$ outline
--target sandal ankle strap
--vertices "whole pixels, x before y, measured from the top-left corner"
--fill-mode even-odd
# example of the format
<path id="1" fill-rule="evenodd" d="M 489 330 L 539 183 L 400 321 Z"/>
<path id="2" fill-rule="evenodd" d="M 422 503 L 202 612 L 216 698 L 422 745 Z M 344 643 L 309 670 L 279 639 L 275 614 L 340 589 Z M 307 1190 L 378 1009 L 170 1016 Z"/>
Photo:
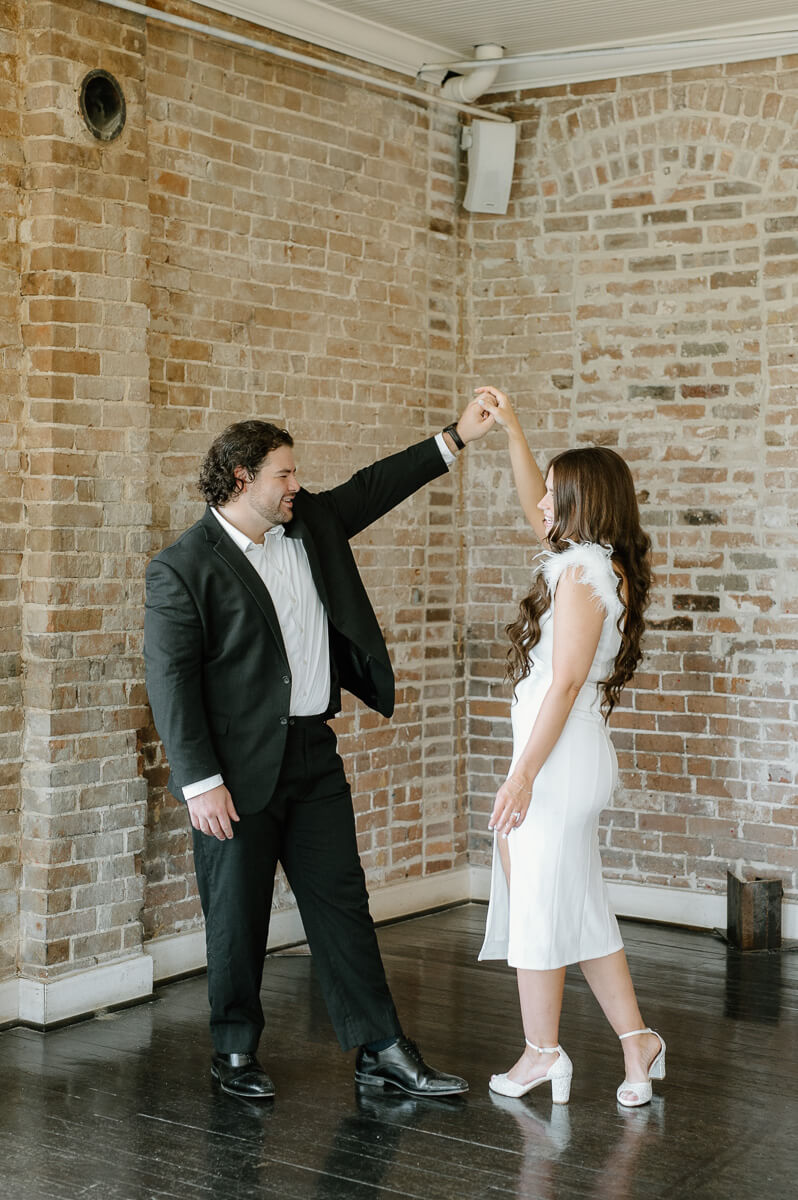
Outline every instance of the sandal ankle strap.
<path id="1" fill-rule="evenodd" d="M 559 1045 L 547 1047 L 548 1046 L 538 1046 L 525 1038 L 526 1045 L 540 1053 L 552 1053 L 559 1052 Z"/>
<path id="2" fill-rule="evenodd" d="M 654 1032 L 651 1028 L 647 1027 L 646 1028 L 628 1032 L 618 1036 L 620 1041 L 630 1037 Z"/>

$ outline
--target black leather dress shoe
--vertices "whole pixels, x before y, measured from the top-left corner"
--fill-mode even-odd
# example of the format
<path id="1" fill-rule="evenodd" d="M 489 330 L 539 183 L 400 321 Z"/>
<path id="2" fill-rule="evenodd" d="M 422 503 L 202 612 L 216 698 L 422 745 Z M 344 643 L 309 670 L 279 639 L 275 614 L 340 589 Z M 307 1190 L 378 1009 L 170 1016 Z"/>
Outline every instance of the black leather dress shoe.
<path id="1" fill-rule="evenodd" d="M 257 1060 L 253 1053 L 233 1054 L 214 1053 L 211 1068 L 211 1074 L 219 1083 L 224 1092 L 240 1098 L 262 1100 L 274 1098 L 275 1092 L 274 1085 Z"/>
<path id="2" fill-rule="evenodd" d="M 411 1095 L 424 1097 L 447 1096 L 468 1091 L 468 1083 L 462 1078 L 440 1072 L 425 1063 L 416 1044 L 408 1038 L 400 1037 L 392 1046 L 380 1051 L 371 1051 L 362 1046 L 358 1051 L 355 1069 L 355 1079 L 357 1083 L 380 1087 L 394 1086 Z"/>

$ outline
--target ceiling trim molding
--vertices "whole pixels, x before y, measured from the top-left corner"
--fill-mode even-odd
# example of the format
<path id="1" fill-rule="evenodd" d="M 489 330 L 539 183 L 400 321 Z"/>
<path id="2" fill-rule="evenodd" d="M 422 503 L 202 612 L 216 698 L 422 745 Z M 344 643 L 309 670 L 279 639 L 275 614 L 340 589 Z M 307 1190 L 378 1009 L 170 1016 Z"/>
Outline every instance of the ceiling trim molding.
<path id="1" fill-rule="evenodd" d="M 491 89 L 492 94 L 691 68 L 757 60 L 798 53 L 798 32 L 775 29 L 773 21 L 732 26 L 708 34 L 694 33 L 680 40 L 594 49 L 587 47 L 543 54 L 534 60 L 504 65 Z M 214 10 L 339 53 L 415 78 L 424 63 L 457 62 L 463 55 L 456 49 L 431 43 L 346 13 L 319 0 L 194 0 L 198 7 Z"/>
<path id="2" fill-rule="evenodd" d="M 457 57 L 453 48 L 428 42 L 346 13 L 315 0 L 195 0 L 198 6 L 224 12 L 295 38 L 414 77 L 424 62 Z"/>
<path id="3" fill-rule="evenodd" d="M 567 51 L 538 60 L 505 65 L 491 92 L 538 88 L 622 77 L 654 74 L 691 68 L 760 60 L 798 53 L 798 30 L 750 37 L 712 37 L 699 41 L 655 45 L 618 47 L 595 51 Z"/>

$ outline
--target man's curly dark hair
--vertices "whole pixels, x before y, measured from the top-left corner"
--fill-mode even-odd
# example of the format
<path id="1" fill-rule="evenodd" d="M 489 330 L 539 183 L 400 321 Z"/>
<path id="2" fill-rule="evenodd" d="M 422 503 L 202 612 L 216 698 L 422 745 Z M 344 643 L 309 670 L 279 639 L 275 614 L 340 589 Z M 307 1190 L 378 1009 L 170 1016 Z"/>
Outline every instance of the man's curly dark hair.
<path id="1" fill-rule="evenodd" d="M 201 493 L 209 505 L 218 507 L 226 503 L 241 488 L 234 469 L 241 466 L 252 479 L 269 453 L 281 446 L 293 446 L 293 440 L 288 431 L 265 421 L 253 419 L 239 422 L 229 426 L 214 440 L 201 465 L 198 484 Z"/>

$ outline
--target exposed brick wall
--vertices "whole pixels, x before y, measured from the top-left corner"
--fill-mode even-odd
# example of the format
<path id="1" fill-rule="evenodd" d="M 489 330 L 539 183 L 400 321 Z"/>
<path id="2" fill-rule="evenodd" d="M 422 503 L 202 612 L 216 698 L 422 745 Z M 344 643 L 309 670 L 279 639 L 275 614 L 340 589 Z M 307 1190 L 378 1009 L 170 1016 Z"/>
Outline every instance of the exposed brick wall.
<path id="1" fill-rule="evenodd" d="M 150 26 L 147 61 L 150 173 L 152 316 L 150 347 L 154 549 L 167 543 L 202 512 L 195 486 L 198 464 L 212 437 L 233 419 L 256 414 L 287 425 L 294 436 L 301 480 L 313 490 L 339 481 L 360 466 L 441 428 L 454 414 L 456 240 L 452 221 L 458 168 L 454 120 L 430 115 L 423 105 L 381 96 L 324 75 L 154 23 Z M 452 481 L 443 479 L 356 539 L 357 557 L 398 669 L 397 711 L 390 723 L 350 700 L 336 727 L 353 786 L 363 864 L 373 885 L 412 878 L 466 861 L 466 798 L 454 785 L 456 643 L 450 581 L 458 558 L 451 536 Z M 149 879 L 143 920 L 150 936 L 192 926 L 199 918 L 185 811 L 166 794 L 162 755 L 151 728 L 141 733 L 151 798 L 145 869 Z"/>
<path id="2" fill-rule="evenodd" d="M 472 373 L 505 386 L 515 398 L 540 461 L 566 446 L 597 442 L 617 447 L 632 466 L 654 548 L 655 585 L 644 664 L 613 720 L 622 784 L 604 827 L 604 861 L 612 877 L 688 888 L 722 889 L 730 865 L 782 876 L 793 893 L 796 885 L 796 604 L 796 329 L 798 82 L 795 60 L 773 61 L 552 89 L 502 99 L 522 126 L 513 203 L 506 219 L 477 218 L 466 229 L 473 264 Z M 533 546 L 519 519 L 504 456 L 472 459 L 472 639 L 468 647 L 474 854 L 486 859 L 485 817 L 509 750 L 505 689 L 495 682 L 505 643 L 501 631 L 525 585 Z M 489 490 L 499 511 L 487 515 L 477 499 Z"/>
<path id="3" fill-rule="evenodd" d="M 18 940 L 19 812 L 22 719 L 21 666 L 21 599 L 20 576 L 24 536 L 21 496 L 20 441 L 25 408 L 20 386 L 19 250 L 17 233 L 19 222 L 19 182 L 22 165 L 18 102 L 19 52 L 17 37 L 19 5 L 0 2 L 0 431 L 0 511 L 2 515 L 0 545 L 0 762 L 0 981 L 15 973 Z"/>
<path id="4" fill-rule="evenodd" d="M 0 792 L 0 980 L 16 966 L 41 977 L 137 951 L 144 939 L 199 924 L 185 813 L 165 792 L 165 767 L 145 703 L 140 662 L 144 562 L 202 512 L 193 483 L 208 441 L 229 422 L 254 413 L 286 423 L 295 435 L 302 481 L 316 489 L 446 423 L 480 379 L 507 386 L 541 455 L 592 439 L 618 446 L 633 465 L 655 547 L 657 579 L 645 665 L 615 718 L 623 785 L 604 828 L 607 868 L 623 879 L 720 889 L 725 868 L 739 860 L 795 881 L 795 597 L 794 283 L 798 238 L 795 65 L 792 61 L 621 81 L 500 98 L 521 126 L 512 210 L 501 220 L 461 212 L 456 121 L 411 102 L 107 9 L 91 0 L 0 1 L 0 223 L 0 369 L 5 477 L 2 567 L 2 788 Z M 356 552 L 398 670 L 398 710 L 390 724 L 350 701 L 337 724 L 353 786 L 361 848 L 372 887 L 487 859 L 486 812 L 510 753 L 502 630 L 527 582 L 532 549 L 517 511 L 499 437 L 356 541 Z M 97 144 L 77 114 L 77 89 L 86 70 L 107 67 L 126 90 L 129 122 L 117 143 Z M 18 786 L 23 713 L 26 768 Z"/>
<path id="5" fill-rule="evenodd" d="M 29 2 L 21 9 L 23 178 L 20 253 L 23 345 L 22 382 L 27 402 L 22 483 L 27 533 L 22 573 L 25 601 L 23 620 L 25 739 L 22 798 L 20 963 L 30 977 L 113 959 L 141 947 L 142 853 L 147 790 L 139 774 L 135 729 L 142 724 L 145 698 L 139 683 L 141 575 L 149 546 L 145 492 L 148 464 L 147 307 L 147 160 L 143 100 L 145 38 L 142 23 L 91 4 Z M 83 75 L 98 64 L 114 72 L 126 92 L 128 119 L 124 134 L 114 143 L 98 144 L 80 119 L 76 98 Z"/>

